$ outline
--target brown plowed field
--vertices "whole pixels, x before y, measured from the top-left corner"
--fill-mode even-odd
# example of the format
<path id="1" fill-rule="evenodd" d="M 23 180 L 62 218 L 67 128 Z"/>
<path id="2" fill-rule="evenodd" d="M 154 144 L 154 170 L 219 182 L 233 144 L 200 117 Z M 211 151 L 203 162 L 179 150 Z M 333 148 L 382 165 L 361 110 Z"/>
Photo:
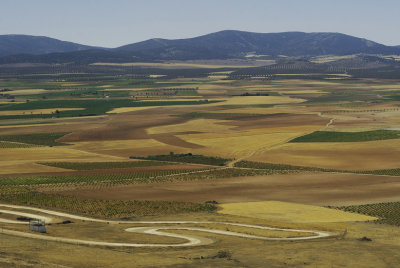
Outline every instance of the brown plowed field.
<path id="1" fill-rule="evenodd" d="M 202 169 L 213 168 L 213 166 L 209 166 L 190 164 L 170 164 L 172 165 L 162 166 L 136 167 L 126 168 L 104 169 L 91 170 L 69 171 L 51 172 L 31 173 L 27 174 L 27 173 L 7 175 L 2 175 L 3 178 L 10 177 L 15 177 L 20 175 L 23 176 L 61 176 L 84 175 L 93 175 L 100 174 L 98 175 L 107 174 L 116 174 L 136 172 L 156 171 L 179 170 L 198 170 Z"/>
<path id="2" fill-rule="evenodd" d="M 229 125 L 236 126 L 235 130 L 241 130 L 259 128 L 277 127 L 294 126 L 310 125 L 323 126 L 328 123 L 330 119 L 326 118 L 322 118 L 315 114 L 294 114 L 279 113 L 275 114 L 271 114 L 250 118 L 246 117 L 245 120 L 236 120 L 231 122 L 223 123 L 225 125 Z"/>
<path id="3" fill-rule="evenodd" d="M 109 121 L 100 126 L 91 129 L 77 130 L 59 140 L 63 142 L 92 141 L 115 140 L 142 139 L 150 138 L 149 137 L 145 129 L 154 126 L 181 123 L 186 121 L 189 119 L 177 117 L 171 117 L 165 114 L 159 114 L 150 116 L 146 115 L 117 114 L 110 117 Z"/>
<path id="4" fill-rule="evenodd" d="M 190 182 L 179 182 L 125 185 L 102 189 L 65 189 L 58 193 L 93 199 L 143 200 L 168 200 L 181 201 L 204 202 L 210 200 L 215 200 L 222 203 L 275 200 L 317 205 L 340 205 L 381 202 L 396 201 L 400 200 L 400 177 L 396 177 L 369 175 L 326 173 L 304 173 L 302 174 L 280 175 L 246 177 Z"/>

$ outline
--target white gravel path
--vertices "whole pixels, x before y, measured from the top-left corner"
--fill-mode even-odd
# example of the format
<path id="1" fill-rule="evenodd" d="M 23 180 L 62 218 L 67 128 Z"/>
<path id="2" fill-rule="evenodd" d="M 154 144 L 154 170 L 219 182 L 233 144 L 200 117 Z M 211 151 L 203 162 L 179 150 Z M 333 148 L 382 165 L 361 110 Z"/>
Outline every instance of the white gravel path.
<path id="1" fill-rule="evenodd" d="M 252 239 L 278 241 L 296 241 L 323 238 L 334 236 L 331 233 L 322 231 L 294 229 L 288 229 L 246 224 L 227 222 L 191 221 L 114 221 L 97 219 L 48 210 L 23 206 L 0 204 L 0 207 L 12 209 L 21 209 L 34 211 L 58 217 L 93 222 L 98 222 L 114 224 L 125 224 L 156 225 L 162 226 L 131 227 L 124 230 L 130 232 L 148 234 L 182 239 L 188 242 L 173 244 L 152 244 L 130 243 L 121 243 L 73 239 L 61 237 L 54 237 L 47 234 L 38 234 L 5 229 L 1 229 L 0 233 L 30 238 L 67 243 L 73 244 L 118 247 L 185 247 L 212 244 L 214 241 L 208 238 L 191 235 L 185 235 L 160 231 L 161 230 L 184 230 L 217 234 Z M 189 224 L 218 224 L 243 227 L 257 229 L 302 233 L 310 234 L 309 236 L 295 237 L 287 237 L 283 238 L 259 236 L 235 232 L 203 228 L 182 226 Z M 58 221 L 52 217 L 17 211 L 14 210 L 0 209 L 0 213 L 15 215 L 44 220 L 46 223 Z M 7 219 L 0 218 L 0 222 L 15 224 L 26 224 L 26 222 L 15 221 Z M 171 225 L 175 226 L 165 226 L 166 224 Z"/>

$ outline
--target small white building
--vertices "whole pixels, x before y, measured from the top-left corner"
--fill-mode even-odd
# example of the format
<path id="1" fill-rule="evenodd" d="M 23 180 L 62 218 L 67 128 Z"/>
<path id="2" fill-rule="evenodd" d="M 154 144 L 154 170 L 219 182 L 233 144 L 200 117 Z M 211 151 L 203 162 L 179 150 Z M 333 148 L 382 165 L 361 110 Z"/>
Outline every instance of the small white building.
<path id="1" fill-rule="evenodd" d="M 30 220 L 29 224 L 29 228 L 32 232 L 33 231 L 41 233 L 46 233 L 45 224 L 45 222 L 40 220 Z"/>

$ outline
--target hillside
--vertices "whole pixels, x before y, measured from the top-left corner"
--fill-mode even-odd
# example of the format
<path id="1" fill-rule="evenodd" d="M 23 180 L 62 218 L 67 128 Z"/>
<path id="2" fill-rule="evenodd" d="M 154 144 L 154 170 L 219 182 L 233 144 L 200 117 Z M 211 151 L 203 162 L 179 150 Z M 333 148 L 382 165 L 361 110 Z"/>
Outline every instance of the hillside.
<path id="1" fill-rule="evenodd" d="M 228 30 L 188 39 L 171 40 L 161 39 L 153 39 L 120 47 L 115 50 L 129 52 L 145 56 L 149 56 L 166 59 L 171 59 L 181 55 L 196 58 L 201 56 L 207 58 L 210 52 L 214 55 L 223 57 L 242 56 L 249 52 L 254 52 L 257 54 L 299 56 L 335 55 L 364 54 L 400 54 L 400 49 L 383 45 L 372 41 L 338 33 L 310 33 L 296 32 L 274 33 L 256 33 Z"/>
<path id="2" fill-rule="evenodd" d="M 11 55 L 20 54 L 31 54 L 35 55 L 51 53 L 60 52 L 66 52 L 86 50 L 94 47 L 88 46 L 70 42 L 62 41 L 57 39 L 41 36 L 17 35 L 0 35 L 0 57 Z"/>
<path id="3" fill-rule="evenodd" d="M 400 47 L 387 46 L 368 40 L 338 33 L 311 33 L 295 32 L 273 33 L 257 33 L 228 30 L 192 38 L 172 40 L 164 39 L 152 39 L 119 47 L 113 49 L 95 48 L 44 37 L 20 36 L 16 35 L 0 36 L 0 63 L 19 63 L 24 62 L 47 63 L 68 63 L 119 62 L 150 61 L 177 60 L 219 59 L 236 58 L 242 58 L 249 53 L 274 56 L 282 55 L 296 57 L 309 57 L 323 55 L 381 54 L 386 55 L 400 55 Z"/>

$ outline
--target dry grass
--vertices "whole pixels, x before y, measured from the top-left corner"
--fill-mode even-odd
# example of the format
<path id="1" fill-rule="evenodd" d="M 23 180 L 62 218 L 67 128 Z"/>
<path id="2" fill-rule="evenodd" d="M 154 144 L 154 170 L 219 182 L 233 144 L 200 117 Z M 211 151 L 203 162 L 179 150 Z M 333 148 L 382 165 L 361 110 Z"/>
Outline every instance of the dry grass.
<path id="1" fill-rule="evenodd" d="M 41 165 L 37 164 L 33 161 L 26 161 L 20 160 L 22 161 L 1 161 L 0 164 L 0 174 L 4 175 L 9 174 L 25 174 L 47 172 L 54 172 L 69 171 L 64 169 L 46 166 Z"/>
<path id="2" fill-rule="evenodd" d="M 55 126 L 60 125 L 58 126 L 64 125 L 71 124 L 66 122 L 64 123 L 52 123 L 34 124 L 30 124 L 12 125 L 0 125 L 0 129 L 17 128 L 25 128 L 42 127 L 51 126 Z"/>
<path id="3" fill-rule="evenodd" d="M 298 127 L 281 127 L 273 128 L 251 129 L 244 131 L 240 131 L 229 133 L 212 133 L 194 134 L 178 135 L 178 137 L 188 142 L 200 145 L 206 148 L 196 149 L 196 152 L 209 155 L 210 153 L 221 157 L 238 158 L 251 156 L 255 152 L 263 152 L 268 150 L 272 147 L 277 146 L 286 142 L 293 138 L 318 128 L 317 126 L 302 126 Z"/>
<path id="4" fill-rule="evenodd" d="M 220 205 L 223 209 L 218 212 L 220 213 L 232 215 L 249 217 L 284 222 L 303 223 L 351 222 L 356 221 L 372 221 L 378 218 L 358 214 L 345 212 L 334 209 L 308 205 L 276 201 L 266 201 L 264 202 L 229 203 Z"/>
<path id="5" fill-rule="evenodd" d="M 172 151 L 176 153 L 186 153 L 191 152 L 196 154 L 209 155 L 231 158 L 249 156 L 254 151 L 265 151 L 274 146 L 277 146 L 293 138 L 319 129 L 322 126 L 314 125 L 308 125 L 281 127 L 276 127 L 249 129 L 241 129 L 233 125 L 225 125 L 229 120 L 203 119 L 196 119 L 180 124 L 175 124 L 148 128 L 147 131 L 153 139 L 101 141 L 76 142 L 70 147 L 79 150 L 103 154 L 107 154 L 117 156 L 128 157 L 132 155 L 143 156 L 161 154 L 167 154 Z M 180 141 L 196 144 L 200 146 L 188 148 Z M 193 131 L 201 132 L 202 133 L 190 134 L 184 134 Z M 180 139 L 174 140 L 174 135 Z"/>
<path id="6" fill-rule="evenodd" d="M 60 147 L 45 147 L 23 148 L 4 148 L 0 149 L 0 174 L 27 173 L 63 171 L 63 169 L 54 168 L 36 164 L 36 162 L 42 161 L 46 162 L 69 161 L 98 161 L 121 160 L 121 158 L 93 153 L 76 150 L 64 146 Z"/>
<path id="7" fill-rule="evenodd" d="M 368 170 L 391 169 L 399 167 L 400 153 L 400 140 L 385 140 L 383 141 L 357 142 L 341 143 L 305 143 L 301 144 L 293 143 L 286 144 L 267 152 L 259 153 L 248 159 L 254 161 L 276 163 L 304 166 L 348 170 Z"/>
<path id="8" fill-rule="evenodd" d="M 179 147 L 167 145 L 158 141 L 154 139 L 140 139 L 136 140 L 124 140 L 102 141 L 76 142 L 71 148 L 84 151 L 121 157 L 128 157 L 133 155 L 138 156 L 147 156 L 151 154 L 163 154 L 168 153 L 171 151 L 178 153 L 185 152 L 187 151 L 182 147 L 180 152 Z"/>
<path id="9" fill-rule="evenodd" d="M 214 236 L 217 243 L 204 247 L 189 248 L 141 249 L 123 249 L 117 250 L 110 248 L 81 246 L 36 240 L 18 237 L 3 235 L 0 244 L 2 248 L 0 263 L 2 267 L 29 267 L 33 265 L 39 267 L 132 267 L 132 263 L 138 267 L 232 267 L 240 266 L 251 267 L 263 267 L 267 264 L 271 267 L 387 267 L 392 263 L 394 268 L 399 261 L 398 252 L 400 248 L 399 229 L 382 225 L 378 226 L 364 223 L 343 223 L 343 224 L 328 225 L 341 233 L 347 228 L 347 234 L 344 239 L 330 239 L 293 243 L 283 243 L 269 242 L 216 235 Z M 120 230 L 110 230 L 119 226 L 97 226 L 93 228 L 82 226 L 82 232 L 87 232 L 85 236 L 96 237 L 104 230 L 104 238 L 112 239 L 112 235 Z M 132 234 L 126 235 L 126 241 L 154 240 L 149 236 Z M 211 220 L 216 216 L 201 214 L 196 217 L 188 215 L 182 215 L 187 219 Z M 65 229 L 64 233 L 76 232 L 76 224 L 59 226 Z M 230 254 L 232 259 L 214 257 L 222 250 Z M 356 240 L 364 236 L 372 237 L 372 242 L 363 242 Z M 149 220 L 173 220 L 174 218 L 149 218 Z M 235 220 L 228 218 L 219 218 L 219 220 Z M 209 235 L 202 233 L 197 233 L 202 236 Z"/>

